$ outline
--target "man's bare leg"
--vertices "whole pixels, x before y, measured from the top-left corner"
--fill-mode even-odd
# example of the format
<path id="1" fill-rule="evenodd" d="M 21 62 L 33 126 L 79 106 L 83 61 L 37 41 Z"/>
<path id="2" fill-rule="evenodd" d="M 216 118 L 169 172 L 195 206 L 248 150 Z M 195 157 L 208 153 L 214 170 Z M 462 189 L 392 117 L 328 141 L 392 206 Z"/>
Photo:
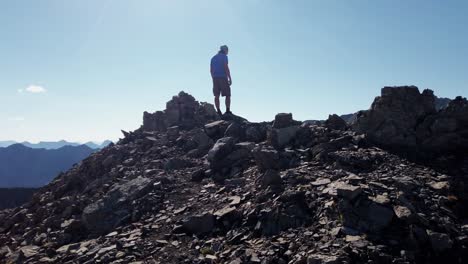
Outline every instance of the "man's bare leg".
<path id="1" fill-rule="evenodd" d="M 226 108 L 226 112 L 230 112 L 231 97 L 230 96 L 226 96 L 225 101 Z"/>
<path id="2" fill-rule="evenodd" d="M 220 104 L 219 95 L 217 96 L 215 96 L 214 100 L 216 109 L 219 114 L 221 112 L 220 108 Z"/>

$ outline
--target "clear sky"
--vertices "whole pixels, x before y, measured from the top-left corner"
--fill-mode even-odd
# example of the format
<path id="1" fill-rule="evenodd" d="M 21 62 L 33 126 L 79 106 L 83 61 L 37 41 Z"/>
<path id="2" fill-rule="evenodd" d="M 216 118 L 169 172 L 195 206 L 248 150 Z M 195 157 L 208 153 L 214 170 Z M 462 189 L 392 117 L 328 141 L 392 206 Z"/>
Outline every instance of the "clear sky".
<path id="1" fill-rule="evenodd" d="M 200 101 L 212 101 L 209 61 L 223 43 L 230 47 L 229 59 L 233 80 L 233 112 L 254 121 L 272 120 L 277 112 L 292 112 L 296 120 L 323 119 L 331 113 L 345 114 L 368 108 L 382 86 L 407 84 L 435 90 L 436 95 L 444 97 L 468 96 L 468 1 L 344 0 L 301 1 L 247 0 L 180 1 L 144 0 L 133 1 L 59 0 L 14 0 L 0 2 L 0 140 L 55 140 L 64 139 L 78 141 L 116 139 L 120 137 L 120 129 L 133 130 L 141 125 L 143 111 L 163 110 L 167 101 L 181 90 L 191 93 Z"/>

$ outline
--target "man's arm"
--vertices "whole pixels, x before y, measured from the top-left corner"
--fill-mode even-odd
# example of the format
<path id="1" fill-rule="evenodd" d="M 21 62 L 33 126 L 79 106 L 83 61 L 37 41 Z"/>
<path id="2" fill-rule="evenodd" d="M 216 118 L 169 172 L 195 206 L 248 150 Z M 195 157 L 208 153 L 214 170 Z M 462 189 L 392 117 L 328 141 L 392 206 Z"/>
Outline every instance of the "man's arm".
<path id="1" fill-rule="evenodd" d="M 226 64 L 225 62 L 225 70 L 229 84 L 230 85 L 232 84 L 232 80 L 229 67 L 227 62 Z"/>
<path id="2" fill-rule="evenodd" d="M 213 75 L 214 73 L 212 65 L 210 65 L 210 72 L 212 79 L 213 77 Z"/>

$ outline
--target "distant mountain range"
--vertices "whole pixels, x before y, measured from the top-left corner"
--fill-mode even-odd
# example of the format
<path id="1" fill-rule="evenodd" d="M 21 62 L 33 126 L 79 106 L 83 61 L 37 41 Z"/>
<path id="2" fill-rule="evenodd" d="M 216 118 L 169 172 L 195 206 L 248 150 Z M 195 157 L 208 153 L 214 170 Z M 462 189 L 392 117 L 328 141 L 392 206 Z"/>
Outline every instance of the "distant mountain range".
<path id="1" fill-rule="evenodd" d="M 72 146 L 64 146 L 57 149 L 33 148 L 24 146 L 23 144 L 14 144 L 4 148 L 0 148 L 0 187 L 6 188 L 19 187 L 39 187 L 48 183 L 60 173 L 69 169 L 75 164 L 86 158 L 96 150 L 86 145 Z"/>
<path id="2" fill-rule="evenodd" d="M 107 140 L 103 141 L 102 143 L 98 143 L 90 141 L 83 144 L 81 143 L 73 142 L 69 142 L 64 140 L 56 141 L 41 141 L 38 143 L 31 143 L 27 141 L 22 142 L 18 142 L 9 140 L 7 141 L 0 141 L 0 147 L 6 147 L 10 146 L 14 144 L 21 144 L 27 147 L 35 149 L 41 149 L 39 148 L 50 149 L 58 149 L 65 146 L 74 146 L 85 145 L 93 149 L 100 149 L 105 147 L 109 145 L 113 141 Z"/>

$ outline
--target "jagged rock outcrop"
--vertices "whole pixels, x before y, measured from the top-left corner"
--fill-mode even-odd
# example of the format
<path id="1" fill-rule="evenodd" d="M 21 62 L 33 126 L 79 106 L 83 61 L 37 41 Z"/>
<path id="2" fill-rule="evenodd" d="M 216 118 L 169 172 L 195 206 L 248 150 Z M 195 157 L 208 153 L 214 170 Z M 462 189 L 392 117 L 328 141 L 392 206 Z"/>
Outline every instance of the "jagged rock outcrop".
<path id="1" fill-rule="evenodd" d="M 468 103 L 465 98 L 459 97 L 449 103 L 447 107 L 437 112 L 435 102 L 436 98 L 431 90 L 424 90 L 421 94 L 416 86 L 406 86 L 402 87 L 383 87 L 380 97 L 375 99 L 370 109 L 359 113 L 353 128 L 358 132 L 366 134 L 369 140 L 378 145 L 399 152 L 405 152 L 421 158 L 431 158 L 438 155 L 457 153 L 468 147 Z"/>
<path id="2" fill-rule="evenodd" d="M 371 144 L 372 140 L 352 130 L 317 124 L 300 124 L 287 114 L 277 115 L 274 122 L 254 123 L 233 115 L 223 116 L 220 121 L 199 114 L 200 106 L 192 97 L 181 93 L 162 114 L 151 115 L 141 129 L 126 133 L 120 141 L 94 154 L 37 192 L 29 203 L 21 207 L 0 212 L 0 262 L 15 263 L 289 263 L 465 263 L 468 259 L 468 200 L 460 198 L 467 192 L 460 183 L 464 176 L 447 174 L 412 162 Z M 412 96 L 421 106 L 411 106 L 416 112 L 408 115 L 424 117 L 429 126 L 437 126 L 428 117 L 435 114 L 440 119 L 441 112 L 430 112 L 429 99 L 409 88 L 399 92 L 385 91 L 386 98 L 376 103 L 374 111 L 366 116 L 366 125 L 378 130 L 371 121 L 383 114 L 380 105 L 390 111 L 394 105 L 410 107 L 399 100 Z M 444 114 L 457 119 L 456 134 L 463 125 L 463 113 L 466 101 L 460 98 Z M 288 139 L 279 145 L 271 134 L 293 126 L 296 133 L 288 133 Z M 411 117 L 404 117 L 398 128 L 410 130 Z M 392 113 L 393 122 L 399 122 L 398 114 Z M 438 134 L 431 130 L 430 136 L 438 138 Z M 417 140 L 419 131 L 413 131 Z"/>
<path id="3" fill-rule="evenodd" d="M 432 91 L 426 89 L 421 94 L 416 86 L 406 86 L 404 87 L 384 87 L 381 92 L 381 96 L 375 98 L 369 111 L 360 111 L 354 127 L 355 131 L 367 134 L 369 139 L 386 147 L 397 148 L 413 148 L 417 147 L 418 143 L 415 129 L 419 123 L 427 116 L 435 113 L 434 97 Z"/>
<path id="4" fill-rule="evenodd" d="M 339 116 L 335 114 L 331 115 L 330 114 L 328 118 L 324 123 L 324 125 L 328 128 L 338 130 L 346 130 L 348 125 L 347 124 L 345 120 Z"/>
<path id="5" fill-rule="evenodd" d="M 468 102 L 466 98 L 458 97 L 450 102 L 448 106 L 435 114 L 427 116 L 416 128 L 416 133 L 420 146 L 423 151 L 429 151 L 438 154 L 456 153 L 457 154 L 466 154 L 466 149 L 468 149 Z"/>
<path id="6" fill-rule="evenodd" d="M 217 119 L 217 114 L 212 104 L 197 102 L 193 96 L 182 91 L 179 94 L 166 103 L 166 109 L 163 111 L 157 111 L 153 114 L 146 112 L 144 112 L 142 129 L 146 131 L 165 131 L 170 127 L 176 125 L 185 129 L 193 128 L 207 123 L 208 121 Z"/>

